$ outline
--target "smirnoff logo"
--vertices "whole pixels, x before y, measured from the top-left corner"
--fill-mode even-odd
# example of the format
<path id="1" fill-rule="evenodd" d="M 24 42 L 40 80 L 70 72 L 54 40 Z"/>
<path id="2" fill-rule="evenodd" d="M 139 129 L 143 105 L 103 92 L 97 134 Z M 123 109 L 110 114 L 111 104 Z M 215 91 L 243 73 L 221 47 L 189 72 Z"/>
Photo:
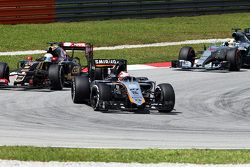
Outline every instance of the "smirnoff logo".
<path id="1" fill-rule="evenodd" d="M 119 60 L 109 59 L 96 59 L 95 62 L 95 64 L 118 64 L 119 62 Z"/>

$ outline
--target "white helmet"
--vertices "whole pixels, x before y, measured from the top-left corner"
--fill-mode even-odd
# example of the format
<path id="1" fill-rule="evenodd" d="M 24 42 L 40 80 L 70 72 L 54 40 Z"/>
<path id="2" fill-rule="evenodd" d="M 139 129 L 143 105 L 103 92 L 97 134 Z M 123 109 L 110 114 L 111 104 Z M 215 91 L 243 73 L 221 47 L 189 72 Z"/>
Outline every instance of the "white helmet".
<path id="1" fill-rule="evenodd" d="M 44 56 L 44 61 L 47 62 L 52 62 L 52 59 L 53 55 L 49 53 L 46 53 Z"/>
<path id="2" fill-rule="evenodd" d="M 123 78 L 130 76 L 130 74 L 124 71 L 121 71 L 118 76 L 118 80 L 121 80 L 119 81 L 123 80 Z"/>
<path id="3" fill-rule="evenodd" d="M 231 38 L 228 42 L 230 48 L 231 47 L 235 46 L 236 41 L 232 38 L 232 40 Z"/>

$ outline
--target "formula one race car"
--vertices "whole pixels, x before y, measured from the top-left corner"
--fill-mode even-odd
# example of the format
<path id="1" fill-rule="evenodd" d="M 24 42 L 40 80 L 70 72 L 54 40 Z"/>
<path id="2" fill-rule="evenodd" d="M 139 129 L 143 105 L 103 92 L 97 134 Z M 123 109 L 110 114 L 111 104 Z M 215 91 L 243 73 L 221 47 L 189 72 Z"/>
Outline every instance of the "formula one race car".
<path id="1" fill-rule="evenodd" d="M 71 91 L 73 103 L 84 103 L 89 102 L 93 109 L 98 111 L 119 110 L 132 111 L 139 112 L 154 109 L 158 110 L 159 112 L 163 112 L 167 113 L 172 111 L 174 107 L 175 103 L 175 95 L 173 87 L 167 83 L 163 83 L 158 85 L 154 82 L 145 77 L 136 77 L 130 76 L 127 72 L 127 61 L 122 59 L 95 59 L 93 62 L 93 67 L 97 69 L 101 69 L 102 79 L 90 79 L 93 77 L 85 76 L 76 76 L 73 82 Z"/>
<path id="2" fill-rule="evenodd" d="M 172 61 L 172 67 L 175 67 L 185 69 L 228 69 L 231 71 L 239 71 L 242 66 L 250 65 L 250 46 L 249 35 L 250 29 L 245 29 L 245 32 L 241 32 L 237 31 L 240 29 L 234 29 L 235 31 L 232 35 L 233 39 L 223 43 L 223 44 L 219 46 L 215 45 L 209 46 L 207 50 L 205 46 L 200 58 L 196 59 L 196 54 L 193 48 L 189 46 L 182 47 L 179 53 L 179 57 L 177 61 Z"/>
<path id="3" fill-rule="evenodd" d="M 193 48 L 188 46 L 182 47 L 179 53 L 179 57 L 177 61 L 172 61 L 172 67 L 175 68 L 175 67 L 185 69 L 228 69 L 232 71 L 239 71 L 241 67 L 241 56 L 240 51 L 236 48 L 230 48 L 226 46 L 218 46 L 214 45 L 212 46 L 211 46 L 203 52 L 200 58 L 196 59 L 196 54 Z"/>
<path id="4" fill-rule="evenodd" d="M 230 46 L 231 45 L 233 46 L 231 47 L 236 47 L 240 50 L 242 58 L 241 66 L 249 66 L 250 64 L 250 28 L 245 28 L 243 32 L 238 31 L 242 29 L 238 28 L 234 28 L 236 29 L 232 29 L 236 32 L 233 32 L 232 36 L 233 38 L 231 44 L 230 42 L 226 42 L 226 45 Z"/>
<path id="5" fill-rule="evenodd" d="M 50 47 L 46 54 L 42 57 L 34 61 L 33 62 L 32 57 L 29 56 L 27 60 L 23 60 L 19 62 L 18 70 L 17 72 L 17 76 L 14 82 L 14 86 L 22 86 L 45 87 L 49 87 L 53 90 L 61 90 L 64 85 L 71 85 L 71 82 L 74 76 L 80 75 L 81 71 L 81 67 L 79 58 L 74 57 L 74 50 L 81 50 L 85 51 L 85 55 L 87 58 L 93 56 L 93 45 L 86 43 L 61 42 L 52 42 Z M 8 75 L 7 73 L 9 72 L 1 70 L 0 72 L 0 76 Z M 72 51 L 72 55 L 70 56 L 66 53 L 67 49 Z M 9 77 L 4 77 L 7 78 Z"/>

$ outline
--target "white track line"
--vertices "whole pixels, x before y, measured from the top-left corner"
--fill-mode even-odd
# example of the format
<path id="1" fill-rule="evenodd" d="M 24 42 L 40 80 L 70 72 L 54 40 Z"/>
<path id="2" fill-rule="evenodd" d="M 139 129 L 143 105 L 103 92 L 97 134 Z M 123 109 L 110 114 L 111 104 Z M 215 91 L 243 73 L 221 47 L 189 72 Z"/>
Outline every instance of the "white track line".
<path id="1" fill-rule="evenodd" d="M 129 45 L 124 45 L 105 47 L 95 47 L 94 50 L 114 50 L 129 49 L 136 48 L 153 47 L 171 46 L 178 45 L 185 45 L 192 44 L 209 43 L 213 43 L 224 42 L 228 39 L 207 39 L 203 40 L 189 40 L 177 42 L 166 42 L 147 44 Z M 0 56 L 4 56 L 21 55 L 40 54 L 47 52 L 43 50 L 30 50 L 28 51 L 23 51 L 5 52 L 0 52 Z"/>
<path id="2" fill-rule="evenodd" d="M 133 163 L 116 163 L 110 162 L 112 163 L 96 162 L 54 162 L 56 161 L 48 162 L 38 162 L 26 161 L 5 160 L 1 160 L 0 163 L 0 167 L 250 167 L 250 164 L 238 164 L 234 165 L 228 164 L 221 165 L 213 164 L 193 164 L 169 163 L 149 164 Z"/>

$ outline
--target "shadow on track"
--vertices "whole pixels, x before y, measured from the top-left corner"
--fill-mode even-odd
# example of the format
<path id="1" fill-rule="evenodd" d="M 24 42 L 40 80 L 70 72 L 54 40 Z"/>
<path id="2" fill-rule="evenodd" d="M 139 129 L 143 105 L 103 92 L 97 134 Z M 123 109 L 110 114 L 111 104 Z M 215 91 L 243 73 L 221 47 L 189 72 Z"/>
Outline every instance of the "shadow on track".
<path id="1" fill-rule="evenodd" d="M 65 88 L 61 90 L 52 90 L 48 88 L 44 87 L 24 87 L 8 86 L 2 86 L 1 88 L 0 86 L 0 90 L 13 91 L 22 91 L 37 92 L 51 92 L 66 91 L 70 91 L 70 89 L 69 88 Z"/>
<path id="2" fill-rule="evenodd" d="M 215 73 L 223 73 L 221 74 L 228 73 L 232 73 L 237 72 L 235 73 L 247 72 L 249 68 L 245 68 L 243 69 L 239 70 L 241 71 L 236 71 L 222 70 L 217 70 L 219 69 L 214 70 L 202 69 L 173 69 L 173 71 L 183 71 L 196 72 L 200 72 Z"/>
<path id="3" fill-rule="evenodd" d="M 140 111 L 128 111 L 114 110 L 111 110 L 107 111 L 101 111 L 102 113 L 109 114 L 122 114 L 120 115 L 127 114 L 141 114 L 145 115 L 143 114 L 158 115 L 178 115 L 183 113 L 181 112 L 177 112 L 174 110 L 171 112 L 167 113 L 159 112 L 155 110 L 151 110 L 150 112 L 150 110 Z M 97 112 L 99 112 L 98 110 Z"/>

